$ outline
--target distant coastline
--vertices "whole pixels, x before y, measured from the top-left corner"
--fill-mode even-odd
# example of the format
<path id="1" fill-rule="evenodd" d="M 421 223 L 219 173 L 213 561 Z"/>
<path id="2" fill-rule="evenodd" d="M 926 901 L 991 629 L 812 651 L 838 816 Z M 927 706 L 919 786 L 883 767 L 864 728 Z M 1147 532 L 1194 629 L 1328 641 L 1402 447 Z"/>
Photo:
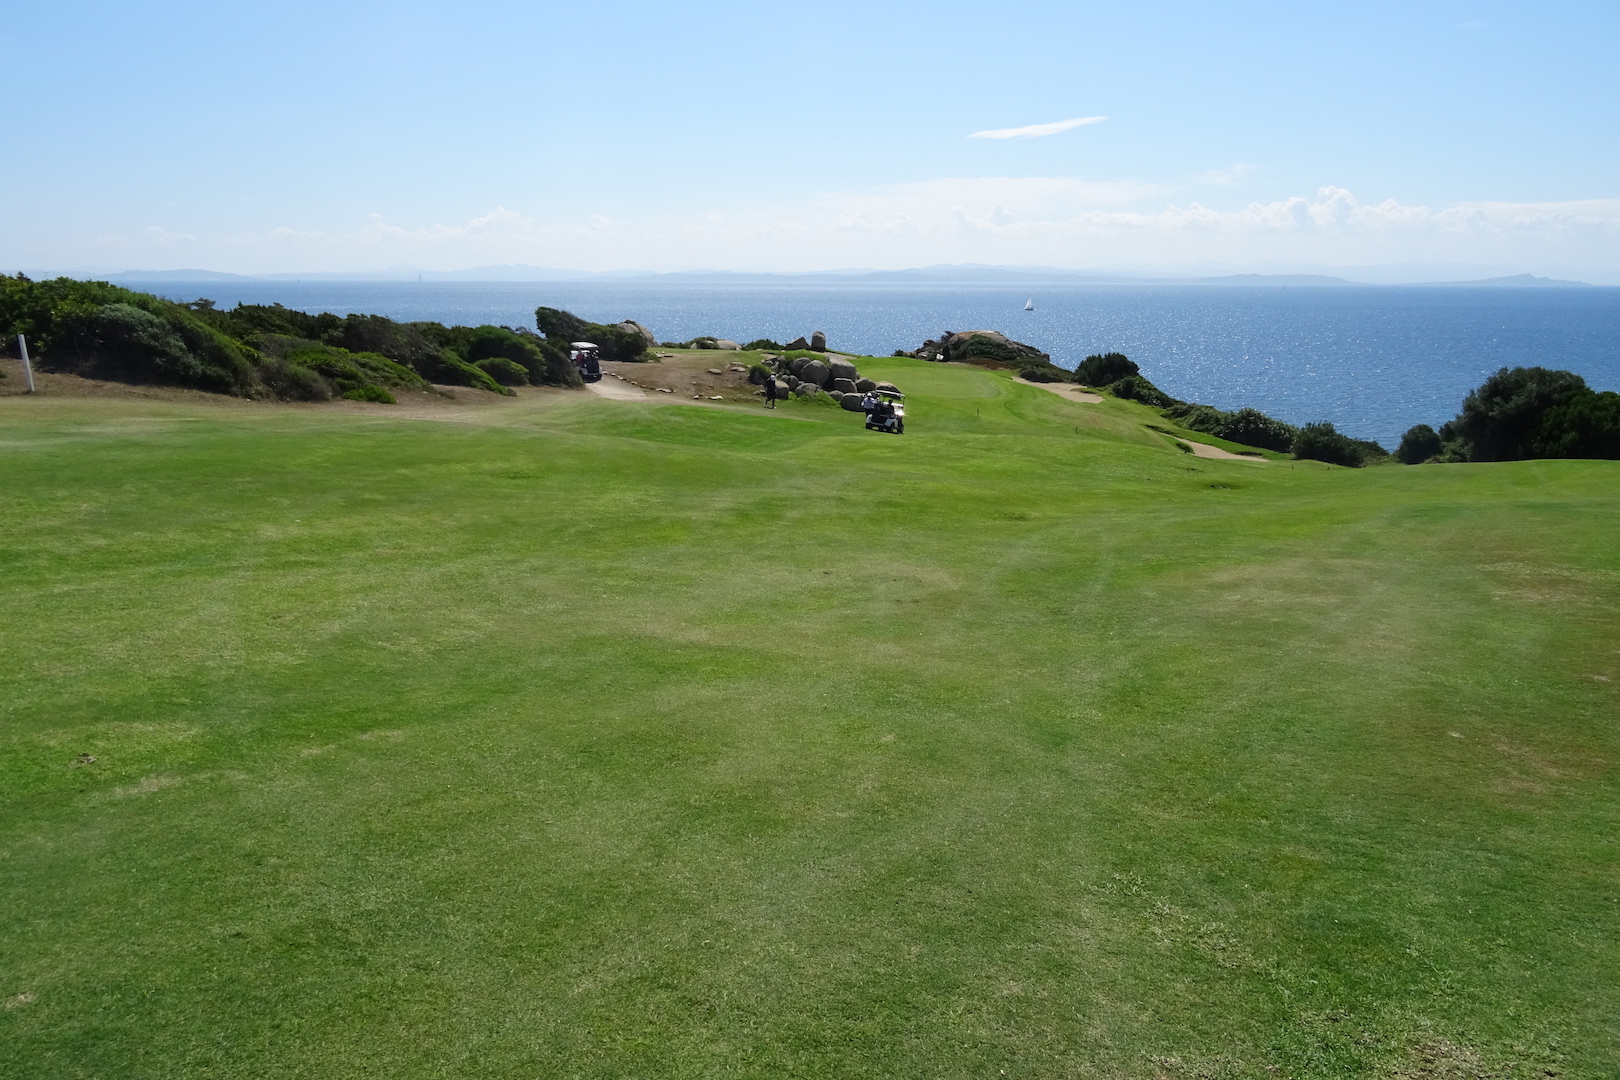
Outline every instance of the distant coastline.
<path id="1" fill-rule="evenodd" d="M 238 274 L 195 268 L 167 270 L 127 270 L 107 273 L 67 271 L 60 276 L 107 281 L 128 286 L 189 282 L 342 282 L 587 283 L 636 282 L 665 285 L 863 284 L 1000 285 L 1192 285 L 1266 287 L 1480 287 L 1503 288 L 1601 288 L 1583 281 L 1536 276 L 1528 273 L 1447 280 L 1367 281 L 1336 275 L 1308 273 L 1238 273 L 1195 275 L 1155 275 L 1073 270 L 969 265 L 937 266 L 898 270 L 861 269 L 788 273 L 696 270 L 669 272 L 635 271 L 589 271 L 511 264 L 450 271 L 391 269 L 345 272 Z"/>

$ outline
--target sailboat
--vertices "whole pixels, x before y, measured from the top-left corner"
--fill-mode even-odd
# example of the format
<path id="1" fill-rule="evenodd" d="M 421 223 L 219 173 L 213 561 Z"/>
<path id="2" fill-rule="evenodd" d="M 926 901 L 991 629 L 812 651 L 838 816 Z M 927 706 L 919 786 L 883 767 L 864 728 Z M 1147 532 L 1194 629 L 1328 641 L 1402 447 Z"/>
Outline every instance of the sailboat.
<path id="1" fill-rule="evenodd" d="M 1023 310 L 1026 311 L 1034 311 L 1035 309 L 1032 297 L 1026 301 Z"/>

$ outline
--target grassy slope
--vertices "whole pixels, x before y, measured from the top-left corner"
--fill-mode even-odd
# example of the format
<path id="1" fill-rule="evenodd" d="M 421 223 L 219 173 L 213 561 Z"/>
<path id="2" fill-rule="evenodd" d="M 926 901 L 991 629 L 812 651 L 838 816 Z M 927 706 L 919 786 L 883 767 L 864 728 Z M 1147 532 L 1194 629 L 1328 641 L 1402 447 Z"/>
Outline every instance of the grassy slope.
<path id="1" fill-rule="evenodd" d="M 1620 689 L 1620 466 L 1576 461 L 1366 470 L 1194 460 L 1140 425 L 1152 416 L 1123 401 L 1081 407 L 984 371 L 885 359 L 861 364 L 911 392 L 908 435 L 872 436 L 849 414 L 789 402 L 780 416 L 554 397 L 447 424 L 286 409 L 0 401 L 0 1074 L 7 1077 L 692 1076 L 1381 1076 L 1429 1057 L 1595 1078 L 1620 1071 L 1620 932 L 1616 696 Z"/>

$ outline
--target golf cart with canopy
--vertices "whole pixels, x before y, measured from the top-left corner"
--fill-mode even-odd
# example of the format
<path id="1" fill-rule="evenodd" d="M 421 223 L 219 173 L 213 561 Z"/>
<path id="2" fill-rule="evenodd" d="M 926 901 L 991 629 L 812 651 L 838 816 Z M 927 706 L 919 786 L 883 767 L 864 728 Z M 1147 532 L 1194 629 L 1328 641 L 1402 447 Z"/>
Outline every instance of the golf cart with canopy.
<path id="1" fill-rule="evenodd" d="M 570 358 L 576 366 L 582 381 L 589 383 L 599 381 L 602 376 L 599 355 L 599 347 L 593 342 L 571 342 L 570 351 Z"/>
<path id="2" fill-rule="evenodd" d="M 904 432 L 905 396 L 897 390 L 886 388 L 879 388 L 867 393 L 862 401 L 862 408 L 867 416 L 866 429 L 899 434 Z"/>

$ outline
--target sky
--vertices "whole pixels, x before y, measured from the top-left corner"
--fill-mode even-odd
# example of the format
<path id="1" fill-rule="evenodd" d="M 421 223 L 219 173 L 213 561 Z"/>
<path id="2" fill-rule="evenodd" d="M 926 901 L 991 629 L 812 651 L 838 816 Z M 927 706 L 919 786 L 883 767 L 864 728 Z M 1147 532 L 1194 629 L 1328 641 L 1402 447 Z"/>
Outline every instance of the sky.
<path id="1" fill-rule="evenodd" d="M 1620 284 L 1620 3 L 1409 1 L 1401 3 L 682 3 L 347 2 L 0 0 L 0 62 L 9 77 L 0 128 L 0 265 L 37 272 L 196 268 L 245 273 L 529 265 L 594 270 L 809 270 L 970 263 L 1127 271 L 1236 270 L 1529 273 Z"/>

